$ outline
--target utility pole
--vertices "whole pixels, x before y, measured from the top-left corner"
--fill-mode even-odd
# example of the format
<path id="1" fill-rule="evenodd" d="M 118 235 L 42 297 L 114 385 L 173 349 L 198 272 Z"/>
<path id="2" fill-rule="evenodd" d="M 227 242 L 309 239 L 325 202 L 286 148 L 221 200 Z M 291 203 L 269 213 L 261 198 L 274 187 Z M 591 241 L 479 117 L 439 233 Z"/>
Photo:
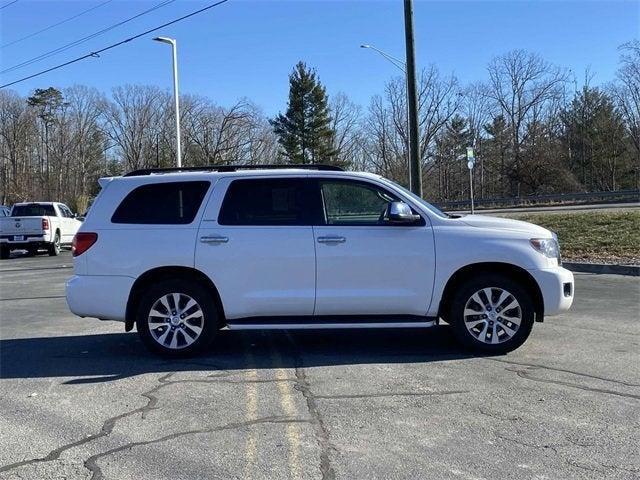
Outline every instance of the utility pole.
<path id="1" fill-rule="evenodd" d="M 474 202 L 473 179 L 473 171 L 476 161 L 474 153 L 473 147 L 467 147 L 466 152 L 467 164 L 469 172 L 470 201 L 471 214 L 474 214 Z"/>
<path id="2" fill-rule="evenodd" d="M 422 177 L 419 147 L 418 110 L 415 59 L 415 54 L 413 24 L 413 4 L 412 0 L 404 0 L 405 35 L 406 55 L 407 91 L 409 121 L 410 175 L 411 191 L 422 198 Z"/>

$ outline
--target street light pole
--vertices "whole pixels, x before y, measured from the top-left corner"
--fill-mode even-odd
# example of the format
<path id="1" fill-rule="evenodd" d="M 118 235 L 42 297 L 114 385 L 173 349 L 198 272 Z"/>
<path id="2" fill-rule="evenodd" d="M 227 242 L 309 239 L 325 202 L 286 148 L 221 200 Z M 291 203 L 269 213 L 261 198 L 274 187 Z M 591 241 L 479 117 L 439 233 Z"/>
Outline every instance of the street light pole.
<path id="1" fill-rule="evenodd" d="M 406 119 L 405 117 L 407 132 L 407 138 L 405 147 L 407 152 L 408 185 L 411 185 L 410 151 L 409 134 L 408 136 L 409 128 L 409 121 L 408 98 L 408 83 L 406 65 L 403 61 L 371 45 L 363 44 L 359 47 L 373 50 L 378 53 L 400 70 L 402 71 L 405 78 L 405 91 L 407 98 Z"/>
<path id="2" fill-rule="evenodd" d="M 180 125 L 179 102 L 178 79 L 177 54 L 177 43 L 175 39 L 164 37 L 157 37 L 152 40 L 170 44 L 172 48 L 173 66 L 173 82 L 174 98 L 175 114 L 176 136 L 176 165 L 178 168 L 182 167 L 181 152 L 181 138 Z"/>
<path id="3" fill-rule="evenodd" d="M 419 147 L 418 112 L 416 81 L 415 54 L 413 26 L 413 4 L 412 0 L 404 0 L 405 33 L 407 78 L 409 126 L 410 160 L 410 169 L 411 191 L 422 198 L 422 176 Z"/>

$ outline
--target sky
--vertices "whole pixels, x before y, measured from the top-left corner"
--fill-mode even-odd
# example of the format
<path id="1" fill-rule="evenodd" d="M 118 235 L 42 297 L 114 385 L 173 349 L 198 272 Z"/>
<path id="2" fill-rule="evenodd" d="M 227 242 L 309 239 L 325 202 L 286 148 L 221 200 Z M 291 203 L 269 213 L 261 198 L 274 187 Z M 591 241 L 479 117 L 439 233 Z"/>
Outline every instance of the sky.
<path id="1" fill-rule="evenodd" d="M 230 0 L 220 6 L 89 59 L 9 87 L 26 96 L 36 89 L 84 84 L 108 93 L 113 86 L 128 84 L 156 85 L 167 90 L 172 89 L 171 46 L 151 41 L 157 35 L 173 37 L 178 41 L 180 92 L 206 96 L 226 107 L 245 97 L 253 100 L 269 116 L 285 109 L 288 92 L 288 74 L 300 59 L 316 70 L 329 95 L 343 92 L 360 105 L 367 106 L 372 96 L 383 92 L 385 81 L 402 73 L 376 52 L 358 47 L 368 43 L 394 56 L 404 58 L 404 21 L 402 0 L 322 1 Z M 419 68 L 434 64 L 443 73 L 454 73 L 462 84 L 487 79 L 486 67 L 491 58 L 514 49 L 523 49 L 540 54 L 544 59 L 575 72 L 580 84 L 588 67 L 594 75 L 592 84 L 605 84 L 615 77 L 621 43 L 640 37 L 640 0 L 622 1 L 438 1 L 414 0 L 416 61 Z M 163 0 L 112 0 L 89 13 L 26 40 L 0 48 L 1 71 L 99 31 L 163 2 Z M 216 0 L 174 0 L 161 8 L 56 55 L 1 75 L 2 84 L 19 79 L 101 48 L 209 5 Z M 101 0 L 17 0 L 0 0 L 0 46 L 11 42 L 105 2 Z"/>

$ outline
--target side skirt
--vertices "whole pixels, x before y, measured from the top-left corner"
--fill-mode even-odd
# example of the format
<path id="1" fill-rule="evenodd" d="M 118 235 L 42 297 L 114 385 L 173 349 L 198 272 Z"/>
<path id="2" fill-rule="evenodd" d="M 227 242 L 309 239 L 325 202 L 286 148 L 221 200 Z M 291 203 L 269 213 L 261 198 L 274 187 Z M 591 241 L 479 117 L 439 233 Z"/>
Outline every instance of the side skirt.
<path id="1" fill-rule="evenodd" d="M 409 316 L 403 315 L 388 316 L 376 315 L 360 315 L 352 316 L 305 316 L 295 317 L 291 316 L 279 317 L 254 317 L 230 320 L 222 330 L 300 330 L 323 329 L 363 329 L 386 328 L 427 328 L 436 326 L 439 322 L 436 317 Z"/>

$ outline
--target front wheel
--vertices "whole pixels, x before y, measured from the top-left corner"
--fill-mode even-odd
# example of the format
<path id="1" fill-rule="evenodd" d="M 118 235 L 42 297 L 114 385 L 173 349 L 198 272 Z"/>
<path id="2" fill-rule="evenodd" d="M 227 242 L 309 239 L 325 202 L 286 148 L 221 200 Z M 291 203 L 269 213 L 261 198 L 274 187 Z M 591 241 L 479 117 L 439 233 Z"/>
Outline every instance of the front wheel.
<path id="1" fill-rule="evenodd" d="M 213 301 L 211 293 L 196 282 L 186 279 L 175 279 L 162 281 L 148 288 L 142 295 L 137 314 L 136 324 L 138 332 L 142 341 L 148 349 L 164 356 L 176 357 L 191 355 L 200 351 L 210 345 L 218 328 L 217 310 Z"/>
<path id="2" fill-rule="evenodd" d="M 506 353 L 519 347 L 525 342 L 532 330 L 535 314 L 533 302 L 530 294 L 523 285 L 503 275 L 491 274 L 483 274 L 467 281 L 455 293 L 449 314 L 455 335 L 462 344 L 474 350 L 490 353 Z"/>

